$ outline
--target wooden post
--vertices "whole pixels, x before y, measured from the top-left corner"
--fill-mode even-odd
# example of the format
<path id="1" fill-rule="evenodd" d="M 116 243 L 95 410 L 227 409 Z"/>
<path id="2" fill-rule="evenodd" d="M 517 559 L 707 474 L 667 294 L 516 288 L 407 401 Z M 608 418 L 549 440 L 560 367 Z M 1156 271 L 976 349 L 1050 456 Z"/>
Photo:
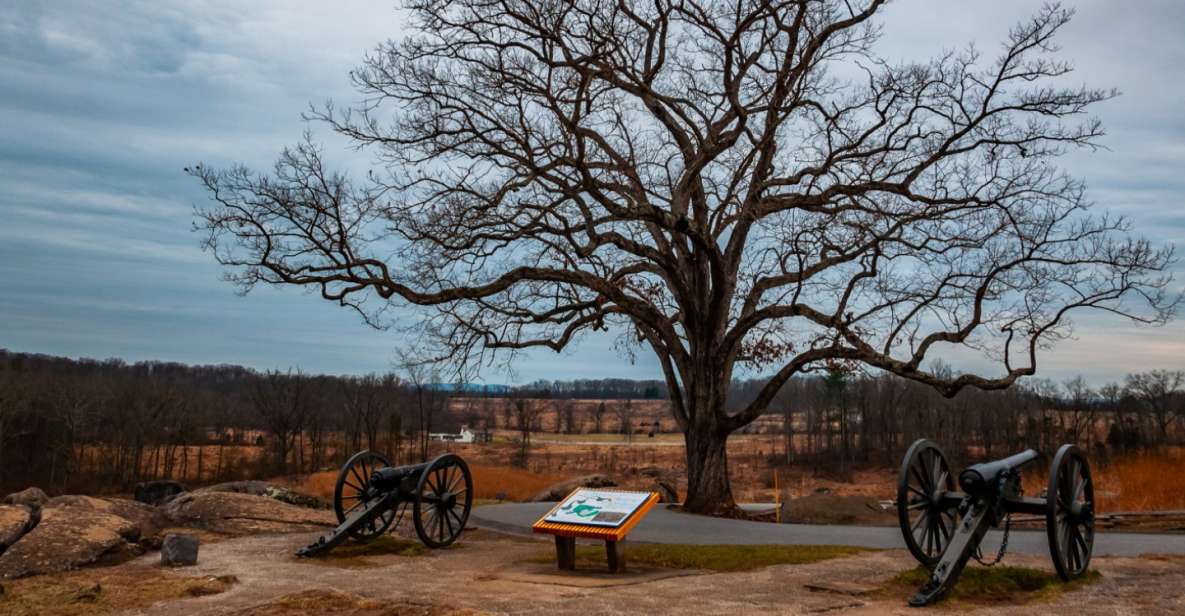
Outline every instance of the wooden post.
<path id="1" fill-rule="evenodd" d="M 624 543 L 624 539 L 619 541 L 609 540 L 605 541 L 608 564 L 608 569 L 610 573 L 624 573 L 626 565 Z"/>
<path id="2" fill-rule="evenodd" d="M 555 540 L 558 568 L 562 570 L 575 570 L 575 538 L 556 535 Z"/>

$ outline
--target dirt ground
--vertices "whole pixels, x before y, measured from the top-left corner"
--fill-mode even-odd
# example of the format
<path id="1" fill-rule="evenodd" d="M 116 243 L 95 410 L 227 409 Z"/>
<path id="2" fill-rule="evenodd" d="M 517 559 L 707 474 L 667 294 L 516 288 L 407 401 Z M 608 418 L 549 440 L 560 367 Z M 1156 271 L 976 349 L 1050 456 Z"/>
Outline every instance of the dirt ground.
<path id="1" fill-rule="evenodd" d="M 293 550 L 315 538 L 311 535 L 259 535 L 203 545 L 198 566 L 184 569 L 186 576 L 231 576 L 239 581 L 223 593 L 164 601 L 119 613 L 150 615 L 245 615 L 344 614 L 371 616 L 405 614 L 665 614 L 839 614 L 864 616 L 919 613 L 905 606 L 907 591 L 860 593 L 883 585 L 897 573 L 915 566 L 904 551 L 871 552 L 807 565 L 779 565 L 747 572 L 731 573 L 635 569 L 621 578 L 589 571 L 560 574 L 549 565 L 525 563 L 528 558 L 551 551 L 551 543 L 471 530 L 455 547 L 419 556 L 380 555 L 336 560 L 303 560 L 293 557 Z M 1185 612 L 1185 561 L 1178 558 L 1097 558 L 1093 565 L 1103 576 L 1097 583 L 1022 604 L 944 604 L 920 613 L 1105 615 L 1116 614 L 1180 614 Z M 129 575 L 153 576 L 157 554 L 117 566 Z M 1050 569 L 1047 559 L 1010 554 L 1008 564 Z"/>

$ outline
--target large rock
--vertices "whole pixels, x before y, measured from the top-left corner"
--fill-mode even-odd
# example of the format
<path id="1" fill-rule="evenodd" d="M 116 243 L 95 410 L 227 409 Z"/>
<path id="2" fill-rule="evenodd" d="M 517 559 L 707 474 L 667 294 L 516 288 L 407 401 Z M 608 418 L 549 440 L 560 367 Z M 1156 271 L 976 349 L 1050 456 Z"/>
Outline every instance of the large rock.
<path id="1" fill-rule="evenodd" d="M 58 506 L 42 509 L 40 523 L 0 555 L 0 579 L 63 571 L 94 562 L 109 552 L 128 549 L 129 543 L 139 540 L 139 526 L 134 522 L 117 515 L 83 507 Z"/>
<path id="2" fill-rule="evenodd" d="M 39 516 L 39 512 L 35 515 L 34 510 L 22 505 L 2 505 L 0 509 L 0 554 L 5 552 L 7 548 L 16 543 L 19 539 L 36 525 Z"/>
<path id="3" fill-rule="evenodd" d="M 149 538 L 156 535 L 169 524 L 169 520 L 159 508 L 132 500 L 113 498 L 102 498 L 80 495 L 65 495 L 49 499 L 44 505 L 46 509 L 57 508 L 76 508 L 112 514 L 134 522 L 138 526 L 140 537 Z"/>
<path id="4" fill-rule="evenodd" d="M 50 499 L 42 489 L 35 487 L 31 487 L 22 491 L 9 494 L 3 499 L 2 504 L 9 505 L 22 505 L 32 508 L 37 508 L 41 506 Z"/>
<path id="5" fill-rule="evenodd" d="M 197 537 L 190 535 L 169 533 L 163 540 L 161 551 L 161 564 L 165 566 L 191 566 L 197 563 L 199 548 L 199 541 Z"/>
<path id="6" fill-rule="evenodd" d="M 189 490 L 185 485 L 171 480 L 156 480 L 137 484 L 134 491 L 134 499 L 139 502 L 155 506 L 164 504 L 179 494 Z"/>
<path id="7" fill-rule="evenodd" d="M 659 503 L 679 503 L 677 485 L 672 479 L 664 478 L 660 477 L 655 479 L 649 490 L 659 494 Z"/>
<path id="8" fill-rule="evenodd" d="M 304 532 L 336 526 L 336 519 L 330 511 L 319 509 L 312 509 L 291 505 L 263 496 L 231 492 L 194 491 L 178 496 L 164 507 L 165 514 L 177 525 L 198 527 L 217 532 L 239 535 L 266 532 Z"/>
<path id="9" fill-rule="evenodd" d="M 294 505 L 315 508 L 328 508 L 327 504 L 315 497 L 297 492 L 262 481 L 254 480 L 246 480 L 220 483 L 196 490 L 200 492 L 225 492 L 249 494 L 257 496 L 263 496 Z"/>
<path id="10" fill-rule="evenodd" d="M 594 474 L 576 478 L 555 484 L 534 496 L 531 502 L 551 502 L 561 500 L 574 490 L 578 488 L 594 488 L 613 487 L 618 485 L 607 476 L 602 474 Z"/>
<path id="11" fill-rule="evenodd" d="M 219 483 L 197 489 L 196 492 L 224 492 L 250 494 L 257 496 L 263 496 L 271 484 L 264 481 L 252 480 L 242 480 Z"/>

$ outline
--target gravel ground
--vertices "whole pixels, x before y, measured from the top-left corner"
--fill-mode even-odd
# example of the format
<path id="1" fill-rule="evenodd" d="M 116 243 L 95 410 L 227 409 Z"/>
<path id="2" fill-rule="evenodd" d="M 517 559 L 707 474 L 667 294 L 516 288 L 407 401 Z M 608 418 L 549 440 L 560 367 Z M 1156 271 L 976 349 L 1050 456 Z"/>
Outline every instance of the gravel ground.
<path id="1" fill-rule="evenodd" d="M 677 614 L 919 614 L 905 606 L 905 596 L 865 596 L 807 589 L 821 583 L 843 582 L 853 587 L 878 585 L 914 564 L 902 549 L 870 553 L 807 565 L 782 565 L 741 573 L 700 573 L 667 577 L 643 571 L 624 585 L 620 580 L 602 583 L 585 574 L 575 585 L 537 565 L 522 563 L 525 558 L 551 549 L 551 543 L 480 531 L 467 533 L 457 547 L 417 557 L 377 556 L 334 562 L 299 560 L 291 552 L 315 538 L 315 534 L 261 535 L 203 545 L 199 565 L 185 571 L 191 575 L 235 575 L 240 583 L 223 594 L 167 602 L 129 613 L 155 615 L 236 615 L 299 593 L 336 591 L 354 595 L 379 609 L 341 611 L 350 614 L 466 613 L 575 615 L 664 613 Z M 1103 580 L 1045 601 L 1024 605 L 968 606 L 939 606 L 920 613 L 1031 614 L 1087 616 L 1107 614 L 1185 614 L 1185 561 L 1179 557 L 1148 558 L 1106 557 L 1093 561 Z M 1010 554 L 1007 564 L 1052 569 L 1046 557 Z M 154 567 L 155 554 L 123 565 L 127 567 Z"/>

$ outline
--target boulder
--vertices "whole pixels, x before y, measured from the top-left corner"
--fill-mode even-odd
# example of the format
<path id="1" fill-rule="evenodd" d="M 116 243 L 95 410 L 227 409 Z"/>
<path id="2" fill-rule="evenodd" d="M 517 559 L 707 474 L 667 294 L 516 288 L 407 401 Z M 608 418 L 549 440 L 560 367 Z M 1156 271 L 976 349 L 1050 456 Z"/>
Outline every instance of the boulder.
<path id="1" fill-rule="evenodd" d="M 235 535 L 274 532 L 307 532 L 336 526 L 337 522 L 332 512 L 322 509 L 312 509 L 291 505 L 263 496 L 230 492 L 196 491 L 182 494 L 170 501 L 164 508 L 164 512 L 175 524 L 203 528 L 211 531 Z"/>
<path id="2" fill-rule="evenodd" d="M 23 505 L 0 505 L 0 555 L 36 525 L 39 517 L 39 512 L 35 515 L 33 510 Z"/>
<path id="3" fill-rule="evenodd" d="M 679 503 L 678 497 L 677 484 L 669 478 L 660 477 L 655 479 L 649 490 L 659 494 L 659 503 Z"/>
<path id="4" fill-rule="evenodd" d="M 47 494 L 39 488 L 35 487 L 31 487 L 22 491 L 9 494 L 3 500 L 0 504 L 11 505 L 22 505 L 32 508 L 38 508 L 50 499 Z"/>
<path id="5" fill-rule="evenodd" d="M 617 484 L 607 476 L 602 474 L 594 474 L 576 478 L 555 484 L 535 495 L 530 501 L 535 502 L 552 502 L 561 500 L 574 490 L 578 488 L 599 488 L 616 486 Z"/>
<path id="6" fill-rule="evenodd" d="M 134 490 L 134 499 L 141 503 L 156 506 L 166 503 L 178 494 L 188 491 L 186 486 L 176 481 L 168 480 L 158 480 L 139 483 Z"/>
<path id="7" fill-rule="evenodd" d="M 263 481 L 247 480 L 220 483 L 196 490 L 200 492 L 225 492 L 249 494 L 259 496 L 264 496 L 293 505 L 315 508 L 328 508 L 328 504 L 313 496 L 299 493 L 286 488 L 267 483 Z"/>
<path id="8" fill-rule="evenodd" d="M 192 535 L 170 533 L 165 536 L 161 548 L 161 564 L 165 566 L 191 566 L 197 563 L 199 547 L 199 541 L 197 537 Z"/>
<path id="9" fill-rule="evenodd" d="M 196 492 L 224 492 L 249 494 L 259 496 L 263 496 L 271 484 L 264 481 L 252 480 L 245 480 L 220 483 L 196 489 Z"/>
<path id="10" fill-rule="evenodd" d="M 78 508 L 112 514 L 134 522 L 139 527 L 139 533 L 142 538 L 148 538 L 154 536 L 169 524 L 169 520 L 160 509 L 143 503 L 131 500 L 114 498 L 103 498 L 80 495 L 65 495 L 49 499 L 45 504 L 45 508 Z"/>
<path id="11" fill-rule="evenodd" d="M 139 538 L 139 526 L 134 522 L 114 514 L 81 507 L 58 506 L 42 509 L 40 522 L 0 556 L 0 579 L 63 571 L 94 562 L 108 552 L 125 550 Z"/>

